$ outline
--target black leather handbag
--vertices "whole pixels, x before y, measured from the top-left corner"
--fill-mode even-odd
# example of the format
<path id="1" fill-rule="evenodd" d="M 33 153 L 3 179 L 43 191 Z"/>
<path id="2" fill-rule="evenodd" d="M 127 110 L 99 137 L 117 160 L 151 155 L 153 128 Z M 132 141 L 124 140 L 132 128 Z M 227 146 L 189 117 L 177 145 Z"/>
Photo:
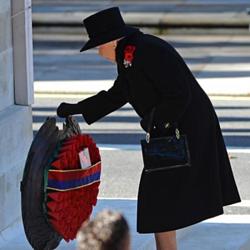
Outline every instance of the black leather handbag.
<path id="1" fill-rule="evenodd" d="M 167 136 L 152 138 L 150 138 L 150 133 L 155 107 L 151 110 L 148 127 L 146 133 L 146 139 L 141 140 L 141 144 L 144 167 L 145 172 L 149 172 L 163 170 L 167 170 L 175 168 L 184 167 L 191 167 L 191 162 L 189 148 L 187 139 L 187 135 L 181 134 L 175 122 L 174 128 L 175 134 L 171 136 Z M 167 123 L 168 125 L 171 123 Z"/>

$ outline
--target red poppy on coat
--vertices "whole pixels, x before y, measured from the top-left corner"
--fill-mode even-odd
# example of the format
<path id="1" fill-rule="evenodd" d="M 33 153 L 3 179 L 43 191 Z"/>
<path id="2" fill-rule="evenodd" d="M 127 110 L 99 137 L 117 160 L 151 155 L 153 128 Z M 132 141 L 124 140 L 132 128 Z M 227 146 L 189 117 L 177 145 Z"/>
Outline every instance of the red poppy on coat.
<path id="1" fill-rule="evenodd" d="M 136 48 L 134 45 L 126 45 L 125 49 L 124 50 L 124 61 L 123 63 L 126 68 L 130 66 L 132 66 L 132 62 L 134 58 L 134 55 L 133 55 Z"/>

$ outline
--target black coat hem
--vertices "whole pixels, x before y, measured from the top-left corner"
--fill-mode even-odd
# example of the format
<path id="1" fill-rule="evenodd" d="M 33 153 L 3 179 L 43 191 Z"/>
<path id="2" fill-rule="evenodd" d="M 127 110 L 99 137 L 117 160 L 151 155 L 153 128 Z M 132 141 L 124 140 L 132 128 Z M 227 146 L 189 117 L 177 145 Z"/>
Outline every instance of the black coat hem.
<path id="1" fill-rule="evenodd" d="M 225 206 L 233 204 L 238 203 L 242 201 L 240 197 L 238 197 L 238 198 L 233 200 L 223 201 L 223 206 Z"/>

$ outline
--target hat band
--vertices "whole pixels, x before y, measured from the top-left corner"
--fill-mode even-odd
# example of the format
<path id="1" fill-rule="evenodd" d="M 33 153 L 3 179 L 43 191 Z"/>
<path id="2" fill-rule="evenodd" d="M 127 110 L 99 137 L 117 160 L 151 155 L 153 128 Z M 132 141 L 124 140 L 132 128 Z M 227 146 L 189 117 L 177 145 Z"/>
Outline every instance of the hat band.
<path id="1" fill-rule="evenodd" d="M 126 26 L 114 26 L 108 29 L 102 30 L 100 32 L 96 33 L 93 34 L 93 32 L 89 37 L 90 39 L 94 39 L 94 40 L 98 38 L 103 35 L 105 35 L 105 34 L 110 32 L 111 31 L 116 31 L 120 29 L 120 31 L 122 27 L 123 28 Z"/>

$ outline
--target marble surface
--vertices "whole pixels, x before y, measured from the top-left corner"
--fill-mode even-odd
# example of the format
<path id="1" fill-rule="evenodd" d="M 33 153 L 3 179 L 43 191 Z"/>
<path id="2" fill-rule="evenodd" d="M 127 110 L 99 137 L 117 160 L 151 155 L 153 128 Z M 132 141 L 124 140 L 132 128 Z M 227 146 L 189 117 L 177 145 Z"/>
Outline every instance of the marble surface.
<path id="1" fill-rule="evenodd" d="M 32 114 L 31 106 L 33 99 L 33 66 L 32 41 L 31 36 L 32 32 L 31 25 L 31 8 L 30 10 L 31 1 L 27 0 L 6 0 L 0 2 L 0 96 L 0 193 L 0 232 L 13 224 L 16 219 L 20 217 L 20 203 L 19 186 L 23 168 L 27 153 L 33 137 L 32 128 Z"/>
<path id="2" fill-rule="evenodd" d="M 27 154 L 33 138 L 32 129 L 32 122 L 31 107 L 12 105 L 0 112 L 0 150 L 1 154 L 0 159 L 0 226 L 0 231 L 1 231 L 12 225 L 15 220 L 20 217 L 20 204 L 21 206 L 20 197 L 20 183 Z"/>
<path id="3" fill-rule="evenodd" d="M 13 59 L 14 77 L 15 103 L 21 105 L 30 105 L 34 103 L 33 84 L 33 52 L 32 29 L 31 0 L 20 0 L 18 1 L 13 1 L 12 10 L 13 44 Z"/>

